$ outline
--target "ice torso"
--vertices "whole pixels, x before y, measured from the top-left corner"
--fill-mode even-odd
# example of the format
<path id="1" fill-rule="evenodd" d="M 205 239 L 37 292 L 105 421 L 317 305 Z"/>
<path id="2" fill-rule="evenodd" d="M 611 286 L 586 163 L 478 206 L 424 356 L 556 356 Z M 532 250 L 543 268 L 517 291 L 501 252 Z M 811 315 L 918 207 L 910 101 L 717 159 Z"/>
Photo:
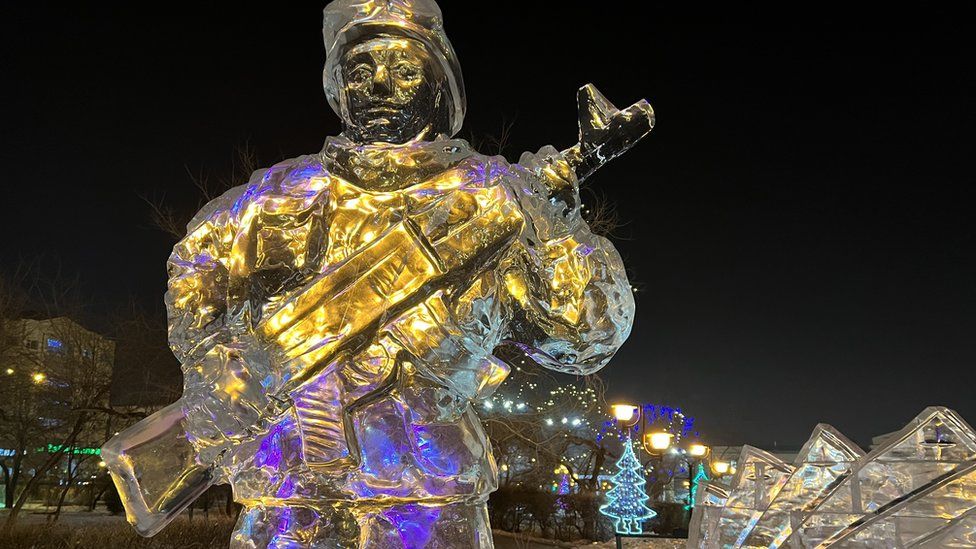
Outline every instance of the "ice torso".
<path id="1" fill-rule="evenodd" d="M 504 339 L 512 337 L 570 371 L 608 359 L 627 335 L 633 306 L 619 260 L 609 243 L 584 229 L 566 231 L 539 193 L 541 182 L 523 167 L 475 153 L 461 140 L 395 145 L 356 146 L 343 138 L 329 139 L 323 153 L 289 160 L 262 172 L 202 210 L 170 260 L 171 344 L 184 362 L 186 402 L 203 402 L 189 413 L 196 444 L 203 448 L 249 433 L 273 400 L 287 402 L 287 411 L 263 423 L 256 436 L 246 436 L 221 463 L 237 499 L 245 504 L 357 500 L 450 501 L 482 498 L 495 488 L 495 464 L 472 403 L 490 394 L 505 378 L 509 368 L 491 353 Z"/>

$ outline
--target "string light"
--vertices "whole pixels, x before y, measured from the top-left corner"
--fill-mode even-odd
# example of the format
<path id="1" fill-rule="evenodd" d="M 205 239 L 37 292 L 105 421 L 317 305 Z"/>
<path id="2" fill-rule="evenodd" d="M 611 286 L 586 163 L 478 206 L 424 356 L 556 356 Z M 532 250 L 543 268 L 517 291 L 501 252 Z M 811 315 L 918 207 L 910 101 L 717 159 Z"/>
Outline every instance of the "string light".
<path id="1" fill-rule="evenodd" d="M 647 506 L 646 502 L 650 499 L 644 489 L 645 481 L 641 463 L 637 459 L 634 453 L 632 440 L 628 439 L 624 446 L 624 452 L 617 464 L 618 472 L 610 479 L 615 486 L 607 492 L 608 503 L 600 507 L 601 513 L 614 519 L 617 533 L 626 534 L 642 534 L 642 521 L 655 517 L 656 513 Z"/>
<path id="2" fill-rule="evenodd" d="M 710 480 L 702 463 L 698 463 L 696 473 L 690 484 L 689 503 L 686 507 L 686 509 L 692 509 L 695 505 L 696 495 L 701 482 Z"/>

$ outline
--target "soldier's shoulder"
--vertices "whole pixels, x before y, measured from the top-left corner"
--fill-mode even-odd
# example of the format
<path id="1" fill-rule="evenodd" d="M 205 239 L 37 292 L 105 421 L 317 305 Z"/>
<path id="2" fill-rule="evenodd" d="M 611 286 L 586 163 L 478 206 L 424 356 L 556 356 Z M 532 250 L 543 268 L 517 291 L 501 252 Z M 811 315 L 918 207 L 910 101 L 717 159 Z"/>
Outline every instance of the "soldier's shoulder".
<path id="1" fill-rule="evenodd" d="M 279 162 L 270 167 L 257 170 L 253 172 L 247 183 L 229 189 L 203 206 L 186 227 L 189 235 L 203 225 L 215 222 L 235 222 L 248 208 L 266 203 L 271 199 L 293 197 L 307 199 L 327 191 L 329 182 L 328 171 L 324 166 L 319 155 L 304 155 Z"/>
<path id="2" fill-rule="evenodd" d="M 456 163 L 455 168 L 464 173 L 463 181 L 466 186 L 483 187 L 490 187 L 502 184 L 507 180 L 522 176 L 519 172 L 520 168 L 517 164 L 513 164 L 501 154 L 487 154 L 477 150 L 465 140 L 455 139 L 449 142 L 453 144 L 460 143 L 461 159 Z"/>

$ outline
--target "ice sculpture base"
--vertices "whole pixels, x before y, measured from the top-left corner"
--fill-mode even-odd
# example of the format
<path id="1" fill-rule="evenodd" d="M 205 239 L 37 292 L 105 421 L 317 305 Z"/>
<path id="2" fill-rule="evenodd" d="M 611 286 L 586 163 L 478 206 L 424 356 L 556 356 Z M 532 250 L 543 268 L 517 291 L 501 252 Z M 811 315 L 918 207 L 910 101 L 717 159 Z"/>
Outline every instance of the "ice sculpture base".
<path id="1" fill-rule="evenodd" d="M 298 547 L 396 549 L 430 546 L 429 542 L 435 539 L 438 547 L 489 549 L 493 547 L 488 520 L 487 509 L 485 503 L 430 506 L 412 503 L 370 509 L 366 506 L 290 506 L 286 507 L 254 506 L 245 508 L 238 521 L 231 543 L 231 549 L 241 549 L 259 547 Z"/>

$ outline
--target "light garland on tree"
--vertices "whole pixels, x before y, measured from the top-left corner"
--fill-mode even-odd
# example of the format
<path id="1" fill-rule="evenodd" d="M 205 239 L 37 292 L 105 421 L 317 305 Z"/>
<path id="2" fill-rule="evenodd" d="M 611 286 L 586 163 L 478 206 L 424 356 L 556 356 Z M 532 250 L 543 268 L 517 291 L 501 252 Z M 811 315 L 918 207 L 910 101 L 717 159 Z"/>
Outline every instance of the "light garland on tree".
<path id="1" fill-rule="evenodd" d="M 643 469 L 634 452 L 632 440 L 628 439 L 624 445 L 624 452 L 617 464 L 618 472 L 610 479 L 615 486 L 607 493 L 608 503 L 600 507 L 601 513 L 614 519 L 616 532 L 622 534 L 642 534 L 642 521 L 655 517 L 656 513 L 647 506 L 646 502 L 650 499 L 643 487 L 646 482 L 644 478 Z"/>
<path id="2" fill-rule="evenodd" d="M 644 404 L 640 406 L 642 415 L 648 425 L 657 425 L 674 436 L 672 443 L 677 446 L 686 437 L 697 438 L 701 435 L 695 429 L 695 418 L 687 416 L 683 413 L 681 408 L 666 405 Z M 613 418 L 604 422 L 596 438 L 597 443 L 601 441 L 612 434 L 622 441 L 631 434 L 627 429 L 621 429 Z M 630 427 L 629 431 L 636 433 L 640 431 L 640 422 Z"/>
<path id="3" fill-rule="evenodd" d="M 596 388 L 588 384 L 558 384 L 557 378 L 513 374 L 491 397 L 480 401 L 481 415 L 488 423 L 496 421 L 503 423 L 511 421 L 520 427 L 524 425 L 516 422 L 528 422 L 545 432 L 540 434 L 552 441 L 568 437 L 583 440 L 592 440 L 600 427 L 606 403 L 602 400 Z M 592 464 L 592 450 L 585 444 L 570 443 L 566 449 L 561 451 L 558 461 L 567 466 L 568 478 L 564 478 L 558 472 L 551 483 L 539 485 L 539 489 L 548 489 L 554 493 L 567 490 L 563 483 L 569 482 L 569 493 L 574 492 L 577 480 L 573 471 L 580 472 Z M 537 461 L 546 462 L 550 458 L 530 448 L 520 448 L 504 456 L 500 464 L 506 467 L 505 472 L 514 478 L 535 467 Z"/>

